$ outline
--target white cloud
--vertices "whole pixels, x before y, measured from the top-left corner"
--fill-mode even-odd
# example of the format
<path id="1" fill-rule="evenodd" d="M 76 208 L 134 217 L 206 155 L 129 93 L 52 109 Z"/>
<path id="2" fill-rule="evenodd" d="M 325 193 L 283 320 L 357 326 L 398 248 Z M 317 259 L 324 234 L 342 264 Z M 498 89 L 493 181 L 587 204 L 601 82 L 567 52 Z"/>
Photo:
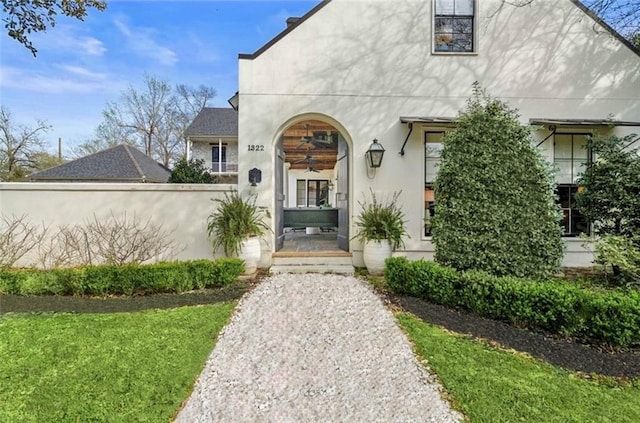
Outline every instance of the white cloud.
<path id="1" fill-rule="evenodd" d="M 155 30 L 150 28 L 138 27 L 131 27 L 124 22 L 120 17 L 113 20 L 116 27 L 127 39 L 127 46 L 139 56 L 156 61 L 163 65 L 171 66 L 178 62 L 178 55 L 171 49 L 162 45 L 154 39 L 155 34 Z"/>
<path id="2" fill-rule="evenodd" d="M 34 43 L 38 49 L 43 51 L 48 50 L 62 51 L 82 54 L 88 56 L 102 56 L 107 50 L 103 42 L 96 38 L 80 34 L 78 28 L 70 26 L 61 25 L 55 27 L 53 34 L 37 34 L 34 36 L 35 42 Z"/>
<path id="3" fill-rule="evenodd" d="M 8 66 L 0 66 L 0 87 L 12 88 L 46 94 L 89 94 L 98 92 L 117 91 L 123 87 L 118 83 L 112 82 L 106 74 L 93 72 L 85 68 L 71 65 L 56 65 L 55 67 L 63 71 L 59 73 L 49 71 L 44 72 L 40 72 L 27 69 Z"/>
<path id="4" fill-rule="evenodd" d="M 57 65 L 58 68 L 62 69 L 67 72 L 86 79 L 100 81 L 104 81 L 107 75 L 103 73 L 92 72 L 86 68 L 78 66 L 70 65 Z"/>

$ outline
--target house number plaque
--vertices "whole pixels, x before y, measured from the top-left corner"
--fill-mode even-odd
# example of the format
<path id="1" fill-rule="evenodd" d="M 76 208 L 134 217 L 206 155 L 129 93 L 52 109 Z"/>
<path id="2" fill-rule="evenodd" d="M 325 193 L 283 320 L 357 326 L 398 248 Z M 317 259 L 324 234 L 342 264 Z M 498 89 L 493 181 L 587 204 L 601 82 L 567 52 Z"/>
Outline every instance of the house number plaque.
<path id="1" fill-rule="evenodd" d="M 263 152 L 264 150 L 264 145 L 254 144 L 249 144 L 248 147 L 248 151 L 251 152 Z"/>

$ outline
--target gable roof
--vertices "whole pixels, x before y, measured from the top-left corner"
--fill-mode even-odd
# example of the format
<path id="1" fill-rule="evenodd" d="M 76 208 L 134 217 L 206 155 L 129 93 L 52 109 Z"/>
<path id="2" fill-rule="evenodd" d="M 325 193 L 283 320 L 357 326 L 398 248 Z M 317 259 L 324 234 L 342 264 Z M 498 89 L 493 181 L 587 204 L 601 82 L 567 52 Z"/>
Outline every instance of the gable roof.
<path id="1" fill-rule="evenodd" d="M 259 56 L 309 18 L 333 0 L 322 0 L 322 1 L 302 17 L 298 18 L 289 25 L 289 20 L 287 20 L 287 28 L 273 38 L 255 52 L 251 54 L 242 53 L 238 55 L 239 59 L 244 59 L 253 60 Z M 631 51 L 640 56 L 640 48 L 635 47 L 630 41 L 625 38 L 586 6 L 579 0 L 570 0 L 575 5 L 618 40 L 628 47 Z"/>
<path id="2" fill-rule="evenodd" d="M 309 18 L 316 13 L 325 6 L 333 0 L 323 0 L 318 4 L 311 10 L 301 17 L 291 21 L 291 23 L 289 26 L 289 19 L 287 22 L 288 25 L 287 28 L 277 35 L 258 50 L 252 54 L 239 54 L 239 59 L 255 59 L 289 33 L 302 24 Z"/>
<path id="3" fill-rule="evenodd" d="M 238 111 L 231 108 L 212 108 L 204 107 L 185 131 L 185 136 L 238 136 Z"/>
<path id="4" fill-rule="evenodd" d="M 586 14 L 613 35 L 617 39 L 639 56 L 640 56 L 640 49 L 632 44 L 629 40 L 625 38 L 602 19 L 590 9 L 586 6 L 579 0 L 570 0 Z"/>
<path id="5" fill-rule="evenodd" d="M 33 181 L 93 181 L 116 182 L 149 182 L 166 183 L 171 172 L 157 162 L 132 146 L 122 144 L 75 160 L 64 164 L 32 174 L 29 179 Z"/>

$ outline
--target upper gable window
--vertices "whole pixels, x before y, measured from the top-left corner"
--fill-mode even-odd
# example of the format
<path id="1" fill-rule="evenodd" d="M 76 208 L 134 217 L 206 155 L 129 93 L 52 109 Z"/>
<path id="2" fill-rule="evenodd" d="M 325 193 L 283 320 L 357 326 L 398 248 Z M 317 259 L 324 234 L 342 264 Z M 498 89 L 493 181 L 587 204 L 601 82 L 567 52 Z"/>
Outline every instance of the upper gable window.
<path id="1" fill-rule="evenodd" d="M 434 52 L 457 52 L 467 53 L 475 51 L 474 36 L 475 0 L 434 0 Z"/>

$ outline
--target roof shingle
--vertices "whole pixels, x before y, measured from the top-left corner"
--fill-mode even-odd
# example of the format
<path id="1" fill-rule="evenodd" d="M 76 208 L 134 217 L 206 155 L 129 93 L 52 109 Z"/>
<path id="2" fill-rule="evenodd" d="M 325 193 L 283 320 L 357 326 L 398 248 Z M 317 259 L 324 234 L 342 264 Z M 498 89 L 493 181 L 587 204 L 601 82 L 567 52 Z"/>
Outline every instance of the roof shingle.
<path id="1" fill-rule="evenodd" d="M 59 180 L 131 182 L 149 182 L 166 183 L 170 175 L 170 171 L 151 158 L 135 148 L 124 144 L 117 146 L 77 159 L 61 165 L 32 174 L 29 179 L 33 181 L 46 181 Z"/>
<path id="2" fill-rule="evenodd" d="M 238 136 L 238 112 L 231 108 L 208 108 L 203 108 L 186 130 L 185 133 L 186 136 Z"/>

